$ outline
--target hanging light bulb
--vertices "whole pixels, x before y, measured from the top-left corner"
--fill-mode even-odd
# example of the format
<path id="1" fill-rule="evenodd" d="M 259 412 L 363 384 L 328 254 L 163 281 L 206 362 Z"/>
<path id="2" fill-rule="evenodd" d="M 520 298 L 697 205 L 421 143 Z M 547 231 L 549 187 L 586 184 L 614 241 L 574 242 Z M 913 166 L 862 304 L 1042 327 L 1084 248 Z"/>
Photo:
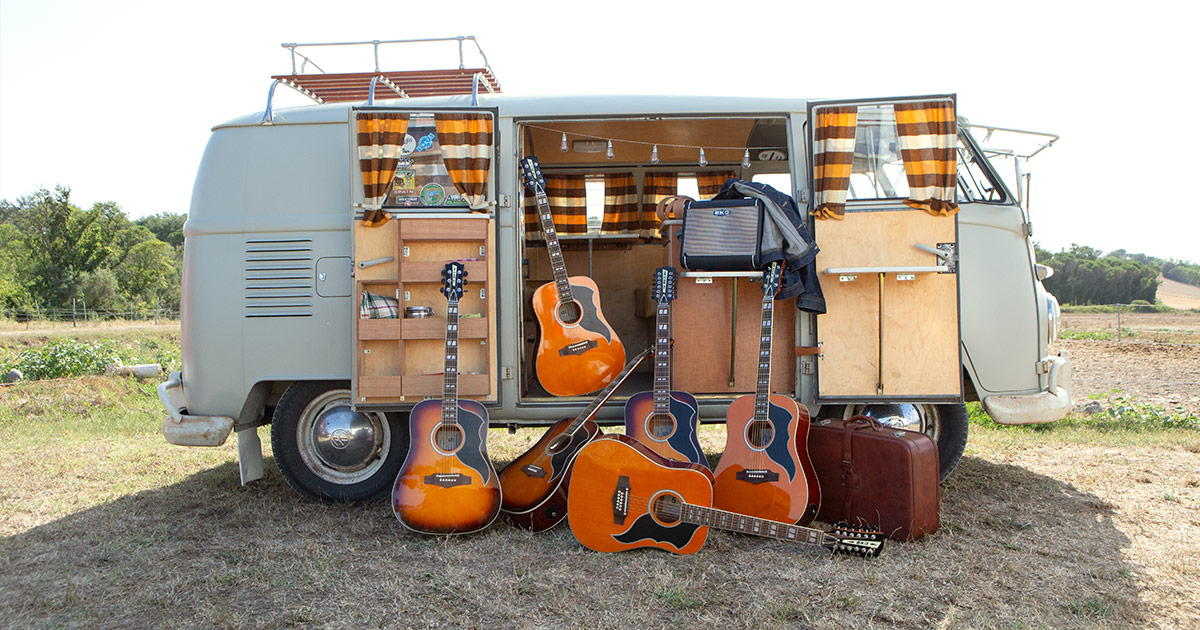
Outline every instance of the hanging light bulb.
<path id="1" fill-rule="evenodd" d="M 605 156 L 608 160 L 614 159 L 614 153 L 612 141 L 608 139 Z"/>
<path id="2" fill-rule="evenodd" d="M 655 164 L 655 165 L 659 163 L 658 149 L 656 144 L 652 146 L 652 151 L 650 157 L 651 164 Z"/>
<path id="3" fill-rule="evenodd" d="M 750 160 L 750 156 L 749 151 L 747 148 L 743 155 L 742 164 L 741 164 L 743 168 L 750 168 L 751 165 Z"/>
<path id="4" fill-rule="evenodd" d="M 568 146 L 567 138 L 565 133 L 563 133 L 561 138 L 560 149 L 561 152 L 568 152 L 569 149 Z"/>
<path id="5" fill-rule="evenodd" d="M 708 162 L 706 158 L 705 152 L 702 146 L 699 150 L 699 167 L 703 167 L 707 166 Z"/>

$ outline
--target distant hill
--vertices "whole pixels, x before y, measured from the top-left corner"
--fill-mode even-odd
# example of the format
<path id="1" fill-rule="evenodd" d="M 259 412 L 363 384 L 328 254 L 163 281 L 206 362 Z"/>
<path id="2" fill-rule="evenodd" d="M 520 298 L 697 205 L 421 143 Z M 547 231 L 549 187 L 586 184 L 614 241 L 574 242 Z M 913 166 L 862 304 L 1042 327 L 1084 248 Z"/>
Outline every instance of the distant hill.
<path id="1" fill-rule="evenodd" d="M 1157 291 L 1158 302 L 1174 308 L 1181 309 L 1200 309 L 1200 287 L 1186 284 L 1159 276 L 1160 284 Z"/>

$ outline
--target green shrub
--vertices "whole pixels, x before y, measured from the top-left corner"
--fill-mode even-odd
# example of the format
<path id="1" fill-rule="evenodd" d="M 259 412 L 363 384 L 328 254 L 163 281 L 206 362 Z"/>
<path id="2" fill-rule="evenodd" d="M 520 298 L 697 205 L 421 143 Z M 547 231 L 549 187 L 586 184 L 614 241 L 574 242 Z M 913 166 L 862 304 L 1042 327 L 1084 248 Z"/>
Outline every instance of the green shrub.
<path id="1" fill-rule="evenodd" d="M 0 368 L 4 373 L 14 368 L 20 370 L 26 379 L 33 380 L 69 377 L 103 373 L 106 367 L 111 364 L 121 364 L 121 359 L 105 342 L 89 344 L 69 339 L 58 339 L 39 349 L 31 349 L 23 351 L 12 360 L 3 364 Z"/>

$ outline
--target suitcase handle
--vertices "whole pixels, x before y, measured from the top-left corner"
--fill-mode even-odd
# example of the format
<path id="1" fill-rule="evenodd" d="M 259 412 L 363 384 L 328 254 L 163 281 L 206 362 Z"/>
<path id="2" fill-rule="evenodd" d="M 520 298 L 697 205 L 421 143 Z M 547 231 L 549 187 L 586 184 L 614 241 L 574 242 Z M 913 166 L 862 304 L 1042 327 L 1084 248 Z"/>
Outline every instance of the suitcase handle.
<path id="1" fill-rule="evenodd" d="M 846 420 L 844 425 L 847 431 L 873 427 L 879 429 L 883 429 L 886 427 L 876 419 L 863 415 L 857 415 Z"/>

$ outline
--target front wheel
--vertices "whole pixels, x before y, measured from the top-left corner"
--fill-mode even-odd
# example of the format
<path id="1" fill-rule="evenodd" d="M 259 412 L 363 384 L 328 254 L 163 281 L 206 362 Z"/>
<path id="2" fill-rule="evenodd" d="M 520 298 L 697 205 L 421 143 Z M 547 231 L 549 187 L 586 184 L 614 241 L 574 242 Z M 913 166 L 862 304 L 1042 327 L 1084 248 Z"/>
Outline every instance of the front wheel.
<path id="1" fill-rule="evenodd" d="M 842 416 L 847 419 L 856 415 L 865 415 L 873 418 L 885 425 L 902 429 L 922 432 L 929 436 L 938 444 L 940 481 L 944 481 L 957 466 L 965 450 L 968 431 L 968 423 L 965 405 L 959 404 L 940 405 L 889 403 L 862 405 L 846 405 Z"/>
<path id="2" fill-rule="evenodd" d="M 306 498 L 322 502 L 365 501 L 382 497 L 389 492 L 407 453 L 407 414 L 390 415 L 379 412 L 352 411 L 348 382 L 298 381 L 289 386 L 276 405 L 271 424 L 271 439 L 275 460 L 289 486 Z"/>

